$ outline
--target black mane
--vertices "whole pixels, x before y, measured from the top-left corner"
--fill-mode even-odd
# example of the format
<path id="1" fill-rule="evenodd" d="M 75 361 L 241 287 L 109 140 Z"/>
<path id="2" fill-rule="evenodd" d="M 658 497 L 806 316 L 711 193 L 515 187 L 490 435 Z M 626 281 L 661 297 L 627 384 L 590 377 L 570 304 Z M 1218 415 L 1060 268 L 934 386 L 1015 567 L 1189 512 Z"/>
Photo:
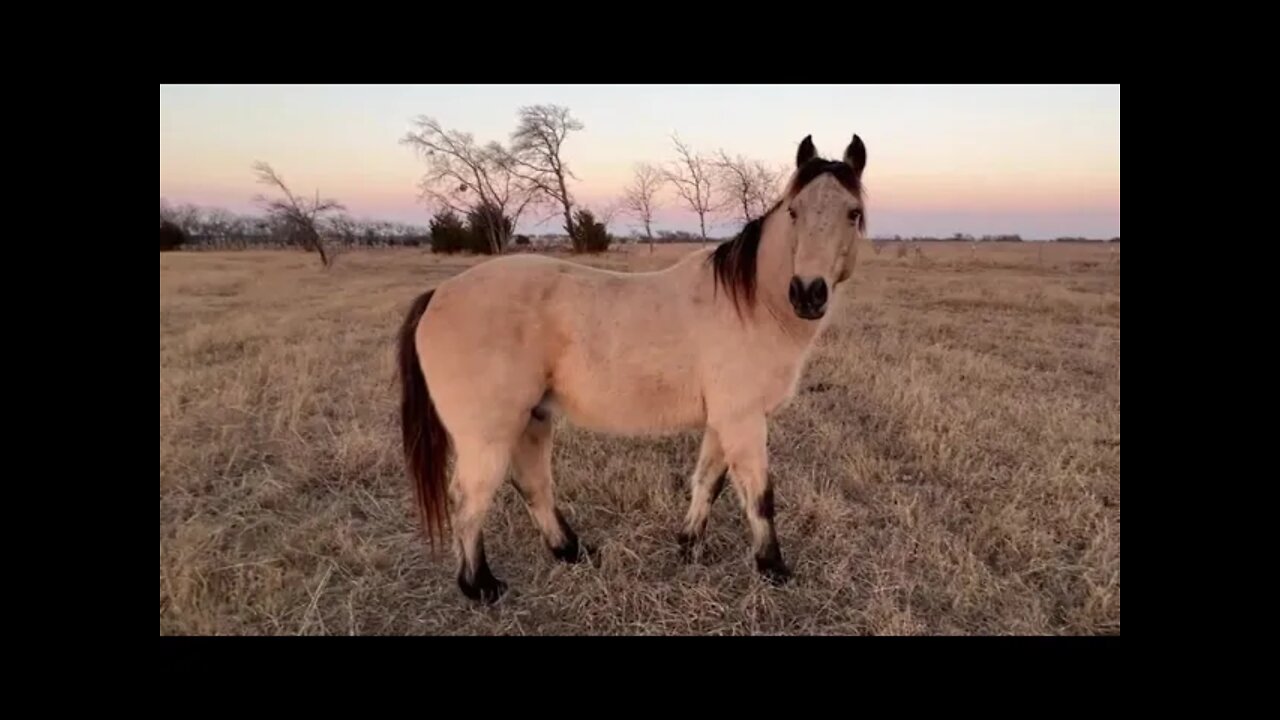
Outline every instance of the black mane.
<path id="1" fill-rule="evenodd" d="M 765 219 L 782 204 L 778 202 L 764 215 L 749 222 L 734 238 L 719 245 L 709 258 L 713 268 L 714 283 L 716 287 L 723 283 L 735 306 L 739 311 L 740 295 L 749 308 L 754 305 L 756 282 L 757 256 Z"/>
<path id="2" fill-rule="evenodd" d="M 731 297 L 735 307 L 740 312 L 739 303 L 744 300 L 748 307 L 754 306 L 756 291 L 757 257 L 765 220 L 783 205 L 783 201 L 779 200 L 763 215 L 752 220 L 733 238 L 720 244 L 707 260 L 712 264 L 715 287 L 723 284 Z M 848 163 L 817 158 L 813 158 L 801 166 L 787 190 L 786 198 L 792 198 L 814 180 L 825 174 L 833 176 L 842 186 L 861 200 L 864 196 L 863 187 L 858 175 Z M 865 211 L 859 218 L 859 230 L 865 232 Z"/>

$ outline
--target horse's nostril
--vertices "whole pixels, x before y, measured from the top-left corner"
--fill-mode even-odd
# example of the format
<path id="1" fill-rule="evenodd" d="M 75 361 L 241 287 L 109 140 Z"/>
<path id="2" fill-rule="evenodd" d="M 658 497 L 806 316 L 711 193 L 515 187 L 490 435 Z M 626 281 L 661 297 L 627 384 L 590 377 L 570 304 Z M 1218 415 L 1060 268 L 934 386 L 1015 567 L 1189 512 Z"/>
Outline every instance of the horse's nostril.
<path id="1" fill-rule="evenodd" d="M 793 305 L 797 305 L 801 303 L 804 297 L 804 289 L 803 284 L 799 278 L 793 276 L 789 289 L 789 298 Z"/>
<path id="2" fill-rule="evenodd" d="M 820 278 L 811 285 L 810 292 L 811 303 L 820 306 L 826 302 L 828 293 L 827 287 L 825 279 Z"/>

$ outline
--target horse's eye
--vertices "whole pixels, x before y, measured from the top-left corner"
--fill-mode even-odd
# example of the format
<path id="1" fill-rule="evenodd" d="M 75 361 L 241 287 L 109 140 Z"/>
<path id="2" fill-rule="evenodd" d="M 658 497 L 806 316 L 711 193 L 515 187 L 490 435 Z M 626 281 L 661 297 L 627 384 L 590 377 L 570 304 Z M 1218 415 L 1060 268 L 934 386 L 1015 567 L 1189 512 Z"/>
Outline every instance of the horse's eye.
<path id="1" fill-rule="evenodd" d="M 797 215 L 794 209 L 790 208 L 788 208 L 788 213 L 792 220 L 796 219 Z"/>
<path id="2" fill-rule="evenodd" d="M 857 209 L 853 209 L 848 212 L 848 217 L 851 222 L 857 222 L 861 216 L 861 211 Z"/>

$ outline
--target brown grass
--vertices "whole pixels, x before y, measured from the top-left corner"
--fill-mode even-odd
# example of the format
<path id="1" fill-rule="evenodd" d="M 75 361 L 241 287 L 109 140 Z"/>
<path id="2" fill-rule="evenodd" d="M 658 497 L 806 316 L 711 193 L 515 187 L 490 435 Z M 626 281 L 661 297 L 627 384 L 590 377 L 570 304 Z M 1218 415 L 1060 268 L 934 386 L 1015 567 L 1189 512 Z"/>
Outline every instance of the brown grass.
<path id="1" fill-rule="evenodd" d="M 414 294 L 475 261 L 410 250 L 350 252 L 325 272 L 311 255 L 293 252 L 165 253 L 160 258 L 160 634 L 1118 634 L 1120 626 L 1120 259 L 1105 247 L 935 244 L 908 255 L 864 253 L 850 289 L 854 303 L 821 342 L 796 402 L 772 423 L 768 452 L 776 481 L 779 541 L 798 578 L 777 590 L 758 581 L 749 558 L 746 523 L 732 493 L 724 494 L 711 516 L 707 552 L 696 566 L 679 562 L 675 536 L 686 508 L 686 479 L 698 452 L 697 434 L 658 440 L 623 440 L 561 428 L 554 458 L 561 507 L 581 536 L 603 550 L 599 565 L 563 566 L 551 559 L 513 489 L 504 487 L 486 526 L 486 546 L 496 574 L 512 584 L 512 593 L 493 609 L 473 608 L 456 590 L 453 559 L 425 553 L 400 457 L 392 342 L 397 323 Z M 615 250 L 586 262 L 617 268 L 651 269 L 671 262 L 691 246 Z"/>

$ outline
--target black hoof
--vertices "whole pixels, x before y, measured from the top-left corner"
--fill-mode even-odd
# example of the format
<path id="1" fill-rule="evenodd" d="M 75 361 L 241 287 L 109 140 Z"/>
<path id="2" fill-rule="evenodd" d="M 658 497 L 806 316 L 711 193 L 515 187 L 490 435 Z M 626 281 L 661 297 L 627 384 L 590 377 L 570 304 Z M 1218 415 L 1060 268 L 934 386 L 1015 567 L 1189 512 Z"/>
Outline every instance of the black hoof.
<path id="1" fill-rule="evenodd" d="M 559 548 L 551 548 L 552 555 L 559 561 L 570 564 L 576 564 L 588 558 L 595 556 L 595 549 L 591 546 L 579 542 L 577 538 L 573 537 L 570 542 Z"/>
<path id="2" fill-rule="evenodd" d="M 580 543 L 577 535 L 567 522 L 557 507 L 555 514 L 564 542 L 560 547 L 549 547 L 553 555 L 559 561 L 571 564 L 575 564 L 587 558 L 588 555 L 594 556 L 594 549 Z"/>
<path id="3" fill-rule="evenodd" d="M 464 595 L 473 601 L 488 605 L 496 603 L 500 598 L 504 596 L 508 588 L 506 583 L 495 578 L 486 568 L 477 578 L 474 583 L 468 583 L 462 576 L 458 578 L 459 587 Z"/>
<path id="4" fill-rule="evenodd" d="M 758 571 L 764 579 L 774 586 L 780 586 L 787 583 L 792 577 L 792 572 L 781 559 L 769 559 L 757 558 L 756 562 Z"/>
<path id="5" fill-rule="evenodd" d="M 677 536 L 680 556 L 683 562 L 688 563 L 694 562 L 699 543 L 698 538 L 682 531 Z"/>

